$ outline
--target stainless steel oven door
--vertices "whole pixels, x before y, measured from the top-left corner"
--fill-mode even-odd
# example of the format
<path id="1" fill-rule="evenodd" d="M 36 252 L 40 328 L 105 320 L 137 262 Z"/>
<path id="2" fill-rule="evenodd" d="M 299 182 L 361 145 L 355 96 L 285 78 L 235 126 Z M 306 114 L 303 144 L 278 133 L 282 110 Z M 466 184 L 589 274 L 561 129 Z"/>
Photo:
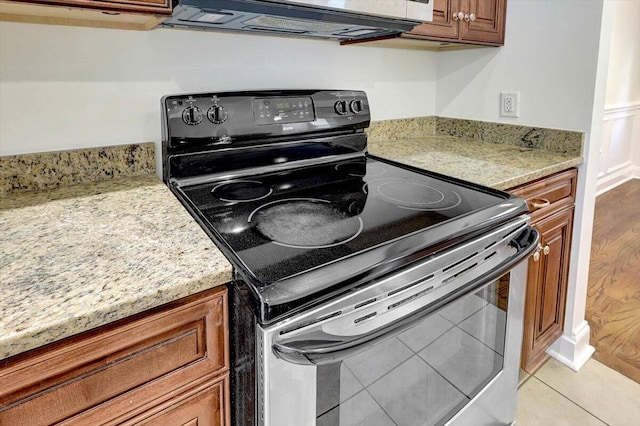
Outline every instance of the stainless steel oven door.
<path id="1" fill-rule="evenodd" d="M 519 255 L 516 263 L 510 265 L 510 272 L 495 278 L 481 270 L 476 280 L 489 277 L 471 291 L 454 297 L 433 297 L 437 301 L 418 308 L 420 301 L 442 287 L 432 282 L 437 276 L 423 274 L 421 279 L 407 279 L 411 285 L 395 282 L 396 290 L 371 298 L 361 297 L 352 310 L 343 308 L 328 314 L 335 307 L 325 306 L 322 315 L 310 321 L 290 321 L 257 330 L 257 403 L 258 423 L 264 425 L 379 425 L 454 424 L 458 425 L 511 424 L 515 415 L 527 265 Z M 537 233 L 528 228 L 527 245 L 518 251 L 528 253 L 537 240 Z M 495 243 L 489 251 L 508 247 Z M 450 285 L 454 281 L 444 278 L 436 281 Z M 419 265 L 414 272 L 421 273 L 420 266 L 432 269 L 432 265 Z M 393 320 L 394 310 L 399 306 L 398 319 Z M 465 271 L 465 262 L 459 262 L 459 271 Z M 523 230 L 519 228 L 505 238 Z M 384 280 L 376 286 L 383 288 Z M 488 259 L 486 268 L 492 269 Z M 397 281 L 404 277 L 391 277 Z M 392 327 L 384 327 L 391 321 Z"/>

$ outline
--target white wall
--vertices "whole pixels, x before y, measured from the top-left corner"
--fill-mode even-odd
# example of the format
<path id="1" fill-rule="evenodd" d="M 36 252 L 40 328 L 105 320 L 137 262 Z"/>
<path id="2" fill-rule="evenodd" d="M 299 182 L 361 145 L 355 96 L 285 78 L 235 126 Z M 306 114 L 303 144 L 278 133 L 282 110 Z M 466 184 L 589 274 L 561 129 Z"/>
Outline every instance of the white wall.
<path id="1" fill-rule="evenodd" d="M 357 47 L 341 47 L 334 41 L 299 39 L 164 29 L 143 32 L 0 22 L 0 155 L 4 155 L 152 141 L 160 142 L 160 99 L 162 95 L 198 91 L 225 91 L 282 88 L 341 88 L 366 90 L 372 105 L 372 118 L 376 120 L 404 117 L 433 115 L 435 104 L 435 52 Z"/>
<path id="2" fill-rule="evenodd" d="M 634 0 L 605 0 L 605 8 L 610 9 L 612 30 L 611 38 L 610 59 L 608 66 L 607 90 L 605 107 L 609 108 L 640 103 L 640 1 Z"/>
<path id="3" fill-rule="evenodd" d="M 589 344 L 589 327 L 584 318 L 595 193 L 595 180 L 601 131 L 602 106 L 594 124 L 594 99 L 604 99 L 604 84 L 596 84 L 606 71 L 598 68 L 600 33 L 603 9 L 603 0 L 574 0 L 552 1 L 530 0 L 509 0 L 507 15 L 506 44 L 504 48 L 446 52 L 438 57 L 436 115 L 574 130 L 586 132 L 584 163 L 579 170 L 572 250 L 564 334 L 548 352 L 571 368 L 579 369 L 592 354 L 593 349 Z M 499 117 L 499 95 L 501 91 L 520 91 L 520 118 Z"/>
<path id="4" fill-rule="evenodd" d="M 505 47 L 497 49 L 481 49 L 465 51 L 453 51 L 441 54 L 438 59 L 438 79 L 436 109 L 438 115 L 454 117 L 583 131 L 589 131 L 595 74 L 595 54 L 598 43 L 600 13 L 597 6 L 599 1 L 570 0 L 556 1 L 524 0 L 510 0 L 507 7 Z M 501 91 L 520 91 L 520 118 L 499 117 L 499 95 Z"/>
<path id="5" fill-rule="evenodd" d="M 360 47 L 340 47 L 334 42 L 167 30 L 139 32 L 0 23 L 0 155 L 91 146 L 160 140 L 159 98 L 165 94 L 192 91 L 213 91 L 270 88 L 350 88 L 366 90 L 371 100 L 373 120 L 430 115 L 438 115 L 567 129 L 586 132 L 585 163 L 580 169 L 565 330 L 561 346 L 555 348 L 554 356 L 576 369 L 589 357 L 589 328 L 584 318 L 599 139 L 602 132 L 602 108 L 594 113 L 594 97 L 604 103 L 604 84 L 596 84 L 608 70 L 597 64 L 603 0 L 510 0 L 508 4 L 506 47 L 435 53 L 431 52 Z M 520 91 L 520 118 L 509 119 L 498 117 L 499 91 Z"/>
<path id="6" fill-rule="evenodd" d="M 605 9 L 610 17 L 611 35 L 610 52 L 602 142 L 599 153 L 598 186 L 598 195 L 632 178 L 640 178 L 640 24 L 640 1 L 618 0 L 606 0 Z"/>

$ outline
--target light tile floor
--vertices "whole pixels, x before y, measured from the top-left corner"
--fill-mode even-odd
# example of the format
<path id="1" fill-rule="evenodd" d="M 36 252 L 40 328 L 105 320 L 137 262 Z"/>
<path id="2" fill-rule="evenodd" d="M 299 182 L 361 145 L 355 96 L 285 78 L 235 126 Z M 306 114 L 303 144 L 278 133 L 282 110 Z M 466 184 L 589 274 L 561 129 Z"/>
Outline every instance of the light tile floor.
<path id="1" fill-rule="evenodd" d="M 628 378 L 593 359 L 589 360 L 579 372 L 575 372 L 554 359 L 550 359 L 532 377 L 523 372 L 518 395 L 518 407 L 516 415 L 516 426 L 581 426 L 585 425 L 640 426 L 640 384 Z"/>

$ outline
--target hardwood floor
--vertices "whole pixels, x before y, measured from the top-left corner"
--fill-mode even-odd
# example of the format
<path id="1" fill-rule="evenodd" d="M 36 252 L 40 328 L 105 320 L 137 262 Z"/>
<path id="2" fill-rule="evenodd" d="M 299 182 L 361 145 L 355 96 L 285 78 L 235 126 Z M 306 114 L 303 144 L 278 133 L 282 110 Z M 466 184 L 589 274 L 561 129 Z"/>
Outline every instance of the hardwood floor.
<path id="1" fill-rule="evenodd" d="M 640 383 L 640 179 L 633 179 L 599 196 L 596 200 L 588 289 L 586 307 L 586 317 L 591 329 L 591 344 L 596 348 L 595 359 Z"/>

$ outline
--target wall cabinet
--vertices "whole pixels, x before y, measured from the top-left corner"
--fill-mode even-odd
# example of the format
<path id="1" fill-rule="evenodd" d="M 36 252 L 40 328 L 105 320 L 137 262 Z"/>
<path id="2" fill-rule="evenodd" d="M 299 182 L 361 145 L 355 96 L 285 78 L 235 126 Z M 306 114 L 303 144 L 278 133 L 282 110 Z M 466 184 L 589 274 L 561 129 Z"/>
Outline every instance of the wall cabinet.
<path id="1" fill-rule="evenodd" d="M 167 18 L 172 12 L 172 5 L 170 0 L 33 0 L 18 1 L 12 0 L 1 0 L 0 5 L 0 20 L 5 21 L 78 26 L 144 30 L 151 29 Z"/>
<path id="2" fill-rule="evenodd" d="M 226 288 L 221 287 L 82 334 L 0 362 L 0 424 L 33 426 L 51 424 L 75 425 L 150 424 L 175 425 L 193 424 L 224 425 L 229 423 L 229 373 L 227 299 Z"/>
<path id="3" fill-rule="evenodd" d="M 403 34 L 401 38 L 448 41 L 457 43 L 491 45 L 504 45 L 504 40 L 506 9 L 506 0 L 434 0 L 433 22 L 422 24 L 414 28 L 411 32 Z"/>
<path id="4" fill-rule="evenodd" d="M 508 191 L 528 201 L 533 225 L 540 232 L 540 244 L 530 259 L 525 303 L 524 330 L 521 364 L 523 370 L 533 373 L 547 358 L 546 350 L 563 332 L 571 243 L 577 172 L 575 168 L 513 189 Z"/>

